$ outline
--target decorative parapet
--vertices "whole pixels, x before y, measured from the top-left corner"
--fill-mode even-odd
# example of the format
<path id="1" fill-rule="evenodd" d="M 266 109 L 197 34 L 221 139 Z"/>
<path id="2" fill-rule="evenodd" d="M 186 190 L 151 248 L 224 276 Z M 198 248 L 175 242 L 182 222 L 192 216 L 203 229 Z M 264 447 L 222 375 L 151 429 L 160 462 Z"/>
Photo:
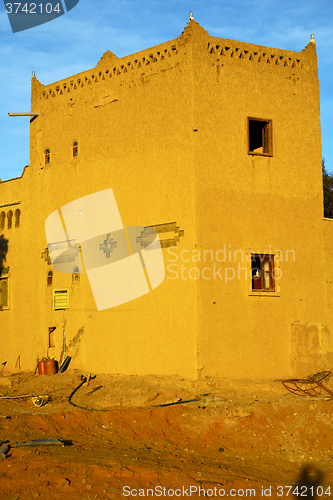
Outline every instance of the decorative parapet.
<path id="1" fill-rule="evenodd" d="M 46 87 L 42 95 L 46 99 L 67 93 L 78 89 L 87 85 L 90 85 L 134 71 L 141 68 L 141 70 L 146 67 L 162 61 L 178 54 L 178 48 L 173 42 L 165 48 L 156 46 L 155 51 L 150 50 L 144 52 L 142 56 L 140 53 L 132 55 L 131 58 L 122 59 L 118 59 L 116 65 L 110 66 L 105 69 L 101 69 L 101 66 L 105 66 L 108 61 L 110 62 L 117 58 L 114 55 L 108 51 L 104 54 L 99 62 L 94 69 L 79 75 Z"/>
<path id="2" fill-rule="evenodd" d="M 110 51 L 105 52 L 95 68 L 44 87 L 33 76 L 33 89 L 40 90 L 42 97 L 46 99 L 71 92 L 87 85 L 92 85 L 102 81 L 142 69 L 177 55 L 185 45 L 193 41 L 205 48 L 206 45 L 208 54 L 218 58 L 229 58 L 293 68 L 303 68 L 304 64 L 301 58 L 301 53 L 265 47 L 229 40 L 212 37 L 194 20 L 190 20 L 188 25 L 177 39 L 129 56 L 120 59 Z"/>
<path id="3" fill-rule="evenodd" d="M 294 52 L 285 52 L 279 49 L 274 49 L 266 47 L 251 46 L 250 44 L 245 44 L 228 40 L 219 40 L 219 43 L 214 43 L 208 42 L 207 49 L 208 53 L 218 57 L 219 56 L 230 58 L 239 59 L 247 61 L 271 64 L 278 66 L 297 68 L 303 68 L 303 62 Z"/>

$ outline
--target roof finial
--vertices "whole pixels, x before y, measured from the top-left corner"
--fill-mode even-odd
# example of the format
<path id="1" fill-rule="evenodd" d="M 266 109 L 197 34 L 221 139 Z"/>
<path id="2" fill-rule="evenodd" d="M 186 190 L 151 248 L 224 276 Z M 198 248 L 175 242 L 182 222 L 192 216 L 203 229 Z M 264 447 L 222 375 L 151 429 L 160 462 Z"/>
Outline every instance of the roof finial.
<path id="1" fill-rule="evenodd" d="M 33 71 L 32 74 L 32 78 L 36 77 L 35 76 L 35 71 Z"/>
<path id="2" fill-rule="evenodd" d="M 311 34 L 311 38 L 310 42 L 313 43 L 315 43 L 314 34 Z"/>
<path id="3" fill-rule="evenodd" d="M 189 16 L 189 20 L 194 20 L 193 13 L 194 12 L 190 11 Z"/>

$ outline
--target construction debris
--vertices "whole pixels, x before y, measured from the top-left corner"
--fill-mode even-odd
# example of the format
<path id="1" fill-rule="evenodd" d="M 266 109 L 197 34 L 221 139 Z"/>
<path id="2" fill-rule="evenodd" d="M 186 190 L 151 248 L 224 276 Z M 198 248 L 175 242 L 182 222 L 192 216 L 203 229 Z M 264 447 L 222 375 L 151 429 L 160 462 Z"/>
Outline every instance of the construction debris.
<path id="1" fill-rule="evenodd" d="M 284 387 L 289 391 L 298 396 L 307 397 L 323 397 L 329 399 L 333 397 L 332 391 L 323 385 L 321 381 L 330 375 L 332 371 L 323 371 L 310 376 L 303 379 L 287 379 L 281 381 Z"/>

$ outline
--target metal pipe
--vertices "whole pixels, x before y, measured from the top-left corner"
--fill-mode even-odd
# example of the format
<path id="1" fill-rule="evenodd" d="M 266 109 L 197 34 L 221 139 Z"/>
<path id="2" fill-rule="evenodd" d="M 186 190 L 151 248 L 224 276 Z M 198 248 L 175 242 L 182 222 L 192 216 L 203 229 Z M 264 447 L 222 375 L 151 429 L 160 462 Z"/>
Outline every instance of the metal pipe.
<path id="1" fill-rule="evenodd" d="M 0 455 L 2 454 L 6 454 L 9 450 L 10 448 L 8 444 L 3 444 L 0 449 Z"/>
<path id="2" fill-rule="evenodd" d="M 15 116 L 37 116 L 40 114 L 38 113 L 33 113 L 29 112 L 31 113 L 8 113 L 8 116 L 12 117 Z"/>
<path id="3" fill-rule="evenodd" d="M 45 440 L 35 440 L 31 442 L 25 443 L 21 443 L 15 442 L 15 447 L 26 447 L 35 446 L 54 445 L 63 445 L 63 442 L 57 439 L 47 439 Z"/>

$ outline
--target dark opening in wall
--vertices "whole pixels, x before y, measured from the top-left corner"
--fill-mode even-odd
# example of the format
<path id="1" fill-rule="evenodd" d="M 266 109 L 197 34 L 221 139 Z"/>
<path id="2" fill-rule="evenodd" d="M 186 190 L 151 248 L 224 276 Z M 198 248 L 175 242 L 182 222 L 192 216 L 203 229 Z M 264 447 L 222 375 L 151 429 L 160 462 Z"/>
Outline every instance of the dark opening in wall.
<path id="1" fill-rule="evenodd" d="M 51 286 L 52 285 L 53 277 L 53 272 L 51 271 L 49 271 L 47 277 L 47 286 Z"/>
<path id="2" fill-rule="evenodd" d="M 51 150 L 47 149 L 45 151 L 45 165 L 51 164 L 50 163 L 50 151 Z"/>
<path id="3" fill-rule="evenodd" d="M 74 158 L 78 156 L 78 143 L 79 142 L 75 141 L 73 143 L 73 156 Z"/>
<path id="4" fill-rule="evenodd" d="M 11 229 L 12 227 L 12 225 L 13 213 L 11 209 L 7 214 L 8 224 L 8 229 Z"/>
<path id="5" fill-rule="evenodd" d="M 73 269 L 72 278 L 72 283 L 79 283 L 80 279 L 80 276 L 78 267 L 77 266 Z"/>
<path id="6" fill-rule="evenodd" d="M 253 154 L 272 155 L 272 121 L 268 120 L 252 118 L 248 118 L 248 137 L 249 149 L 248 153 Z"/>
<path id="7" fill-rule="evenodd" d="M 19 227 L 20 223 L 20 218 L 21 212 L 18 208 L 15 212 L 15 227 Z"/>
<path id="8" fill-rule="evenodd" d="M 275 291 L 274 270 L 274 256 L 267 254 L 254 254 L 251 256 L 252 284 L 252 290 L 271 291 Z"/>

